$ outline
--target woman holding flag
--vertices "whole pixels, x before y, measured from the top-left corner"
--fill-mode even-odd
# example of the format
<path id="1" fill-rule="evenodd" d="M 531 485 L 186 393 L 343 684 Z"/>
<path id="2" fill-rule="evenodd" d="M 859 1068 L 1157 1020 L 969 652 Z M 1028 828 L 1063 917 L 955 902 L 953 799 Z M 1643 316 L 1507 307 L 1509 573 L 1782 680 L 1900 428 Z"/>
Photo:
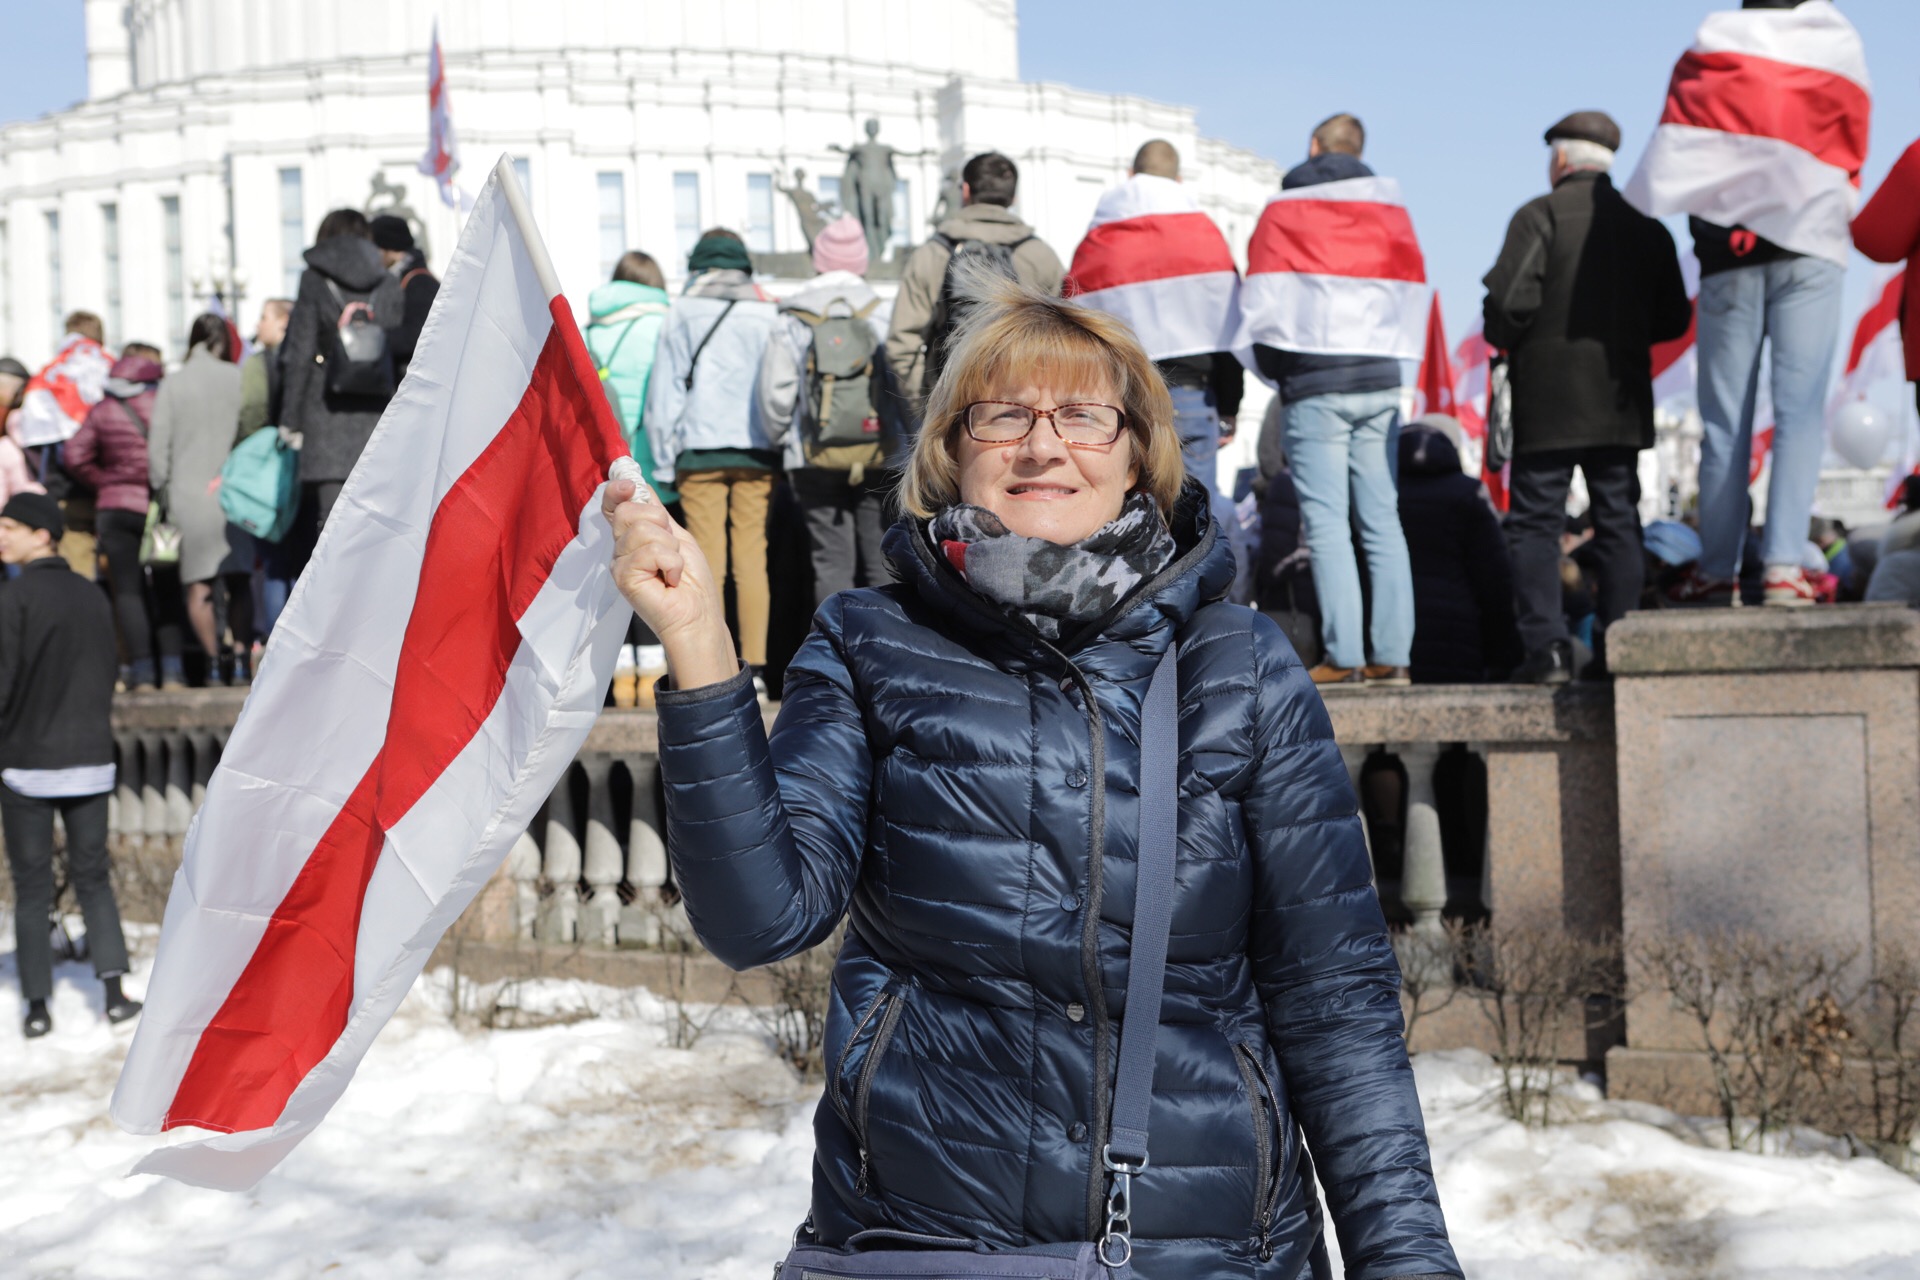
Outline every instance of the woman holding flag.
<path id="1" fill-rule="evenodd" d="M 724 621 L 720 586 L 694 541 L 643 487 L 609 485 L 616 585 L 666 646 L 672 683 L 657 696 L 669 850 L 695 931 L 730 966 L 761 965 L 813 947 L 850 920 L 833 976 L 812 1210 L 799 1240 L 826 1249 L 952 1249 L 955 1274 L 987 1274 L 979 1253 L 1098 1242 L 1105 1269 L 1129 1253 L 1139 1277 L 1327 1277 L 1317 1171 L 1351 1275 L 1456 1277 L 1402 1037 L 1396 971 L 1346 773 L 1319 698 L 1278 629 L 1256 612 L 1220 604 L 1234 561 L 1200 483 L 1186 479 L 1166 386 L 1124 323 L 1001 280 L 985 289 L 932 396 L 901 490 L 907 516 L 887 536 L 895 585 L 834 595 L 790 668 L 780 717 L 770 737 Z M 1152 690 L 1178 701 L 1151 715 Z"/>

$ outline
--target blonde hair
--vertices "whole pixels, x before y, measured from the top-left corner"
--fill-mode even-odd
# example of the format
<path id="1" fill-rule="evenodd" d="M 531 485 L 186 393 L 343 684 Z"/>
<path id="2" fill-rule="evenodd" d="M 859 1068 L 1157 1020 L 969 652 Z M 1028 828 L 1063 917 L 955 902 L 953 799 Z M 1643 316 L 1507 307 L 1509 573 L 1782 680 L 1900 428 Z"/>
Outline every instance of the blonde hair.
<path id="1" fill-rule="evenodd" d="M 960 295 L 978 300 L 958 331 L 944 370 L 928 396 L 924 420 L 900 486 L 900 503 L 909 514 L 925 520 L 959 500 L 957 444 L 964 431 L 962 415 L 969 404 L 1005 393 L 1006 386 L 1042 383 L 1089 392 L 1103 383 L 1111 385 L 1125 415 L 1124 428 L 1138 472 L 1133 490 L 1151 495 L 1165 519 L 1170 517 L 1185 478 L 1184 458 L 1174 426 L 1171 397 L 1161 376 L 1127 325 L 1109 314 L 1040 292 L 991 271 L 977 271 L 956 281 Z"/>

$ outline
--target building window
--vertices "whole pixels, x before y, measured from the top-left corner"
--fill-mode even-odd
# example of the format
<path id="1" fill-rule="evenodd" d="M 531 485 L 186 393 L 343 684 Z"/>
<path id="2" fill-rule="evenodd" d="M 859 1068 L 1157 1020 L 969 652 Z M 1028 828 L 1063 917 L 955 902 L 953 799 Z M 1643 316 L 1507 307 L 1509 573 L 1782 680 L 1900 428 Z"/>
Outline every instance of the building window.
<path id="1" fill-rule="evenodd" d="M 698 174 L 693 172 L 676 172 L 673 177 L 676 242 L 682 265 L 697 243 L 702 229 L 701 199 Z"/>
<path id="2" fill-rule="evenodd" d="M 530 161 L 524 157 L 515 157 L 512 161 L 513 168 L 518 182 L 522 190 L 530 199 L 532 190 Z"/>
<path id="3" fill-rule="evenodd" d="M 625 176 L 618 172 L 602 172 L 597 175 L 600 261 L 602 279 L 610 279 L 620 257 L 626 250 Z"/>
<path id="4" fill-rule="evenodd" d="M 169 343 L 174 360 L 184 359 L 187 332 L 186 299 L 180 202 L 177 196 L 162 197 Z"/>
<path id="5" fill-rule="evenodd" d="M 773 209 L 773 180 L 771 174 L 752 174 L 748 176 L 746 233 L 745 238 L 748 249 L 755 253 L 772 253 L 774 248 Z"/>
<path id="6" fill-rule="evenodd" d="M 897 178 L 893 196 L 893 223 L 889 247 L 903 251 L 909 249 L 912 244 L 910 229 L 910 203 L 909 181 Z"/>
<path id="7" fill-rule="evenodd" d="M 46 211 L 47 251 L 51 332 L 57 341 L 64 331 L 64 294 L 60 215 L 57 211 Z"/>
<path id="8" fill-rule="evenodd" d="M 107 346 L 117 348 L 120 344 L 124 333 L 122 299 L 120 233 L 117 203 L 108 202 L 100 206 L 105 269 L 105 282 Z"/>
<path id="9" fill-rule="evenodd" d="M 304 268 L 303 251 L 305 247 L 303 172 L 299 167 L 283 168 L 278 171 L 281 251 L 283 270 L 283 293 L 288 299 L 297 296 L 299 281 Z"/>

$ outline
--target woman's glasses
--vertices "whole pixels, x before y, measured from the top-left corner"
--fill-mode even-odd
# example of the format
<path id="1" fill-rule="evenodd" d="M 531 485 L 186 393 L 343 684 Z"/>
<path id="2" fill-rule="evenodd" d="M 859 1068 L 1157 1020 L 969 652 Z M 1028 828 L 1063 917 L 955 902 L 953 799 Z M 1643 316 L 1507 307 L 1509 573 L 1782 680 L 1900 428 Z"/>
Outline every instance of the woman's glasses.
<path id="1" fill-rule="evenodd" d="M 1042 411 L 1030 406 L 1010 402 L 980 401 L 967 406 L 961 418 L 968 435 L 976 441 L 993 444 L 1017 443 L 1028 436 L 1040 418 L 1048 418 L 1059 439 L 1069 446 L 1098 446 L 1112 444 L 1124 426 L 1125 414 L 1120 408 L 1106 404 L 1084 403 L 1062 404 L 1051 410 Z"/>

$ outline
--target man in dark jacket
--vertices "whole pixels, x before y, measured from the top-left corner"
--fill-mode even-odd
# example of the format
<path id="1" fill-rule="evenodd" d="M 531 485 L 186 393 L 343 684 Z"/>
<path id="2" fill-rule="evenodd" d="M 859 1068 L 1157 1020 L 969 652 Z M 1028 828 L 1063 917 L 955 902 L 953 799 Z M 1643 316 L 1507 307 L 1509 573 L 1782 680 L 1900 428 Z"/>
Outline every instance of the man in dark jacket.
<path id="1" fill-rule="evenodd" d="M 1522 658 L 1515 622 L 1512 571 L 1499 520 L 1482 483 L 1463 472 L 1458 447 L 1460 424 L 1448 415 L 1428 414 L 1411 425 L 1399 439 L 1399 510 L 1409 549 L 1414 587 L 1416 622 L 1412 653 L 1412 673 L 1415 683 L 1481 683 L 1503 680 Z"/>
<path id="2" fill-rule="evenodd" d="M 1685 334 L 1693 316 L 1672 238 L 1659 222 L 1636 211 L 1617 193 L 1608 175 L 1621 131 L 1602 111 L 1572 114 L 1548 130 L 1552 192 L 1527 204 L 1513 218 L 1500 257 L 1485 279 L 1484 325 L 1488 343 L 1510 353 L 1514 440 L 1507 536 L 1512 555 L 1519 629 L 1527 654 L 1515 680 L 1560 684 L 1573 678 L 1573 645 L 1560 607 L 1559 544 L 1573 469 L 1581 468 L 1591 498 L 1600 581 L 1596 635 L 1638 604 L 1645 570 L 1638 512 L 1638 452 L 1654 443 L 1650 348 Z"/>
<path id="3" fill-rule="evenodd" d="M 129 961 L 110 880 L 107 847 L 108 798 L 116 783 L 110 714 L 117 659 L 112 613 L 103 592 L 73 572 L 55 549 L 65 527 L 57 501 L 43 494 L 18 494 L 0 510 L 0 561 L 23 567 L 19 578 L 0 591 L 0 819 L 15 891 L 16 955 L 22 994 L 29 1006 L 23 1031 L 31 1039 L 52 1029 L 47 1005 L 52 984 L 49 918 L 53 905 L 53 825 L 56 814 L 63 820 L 71 881 L 82 911 L 95 973 L 104 981 L 106 1014 L 113 1023 L 130 1019 L 142 1007 L 119 989 Z"/>
<path id="4" fill-rule="evenodd" d="M 400 281 L 405 300 L 402 324 L 390 337 L 396 365 L 396 380 L 403 378 L 441 284 L 428 268 L 424 253 L 418 249 L 408 223 L 397 215 L 383 214 L 372 219 L 370 225 L 374 243 L 387 270 Z"/>

